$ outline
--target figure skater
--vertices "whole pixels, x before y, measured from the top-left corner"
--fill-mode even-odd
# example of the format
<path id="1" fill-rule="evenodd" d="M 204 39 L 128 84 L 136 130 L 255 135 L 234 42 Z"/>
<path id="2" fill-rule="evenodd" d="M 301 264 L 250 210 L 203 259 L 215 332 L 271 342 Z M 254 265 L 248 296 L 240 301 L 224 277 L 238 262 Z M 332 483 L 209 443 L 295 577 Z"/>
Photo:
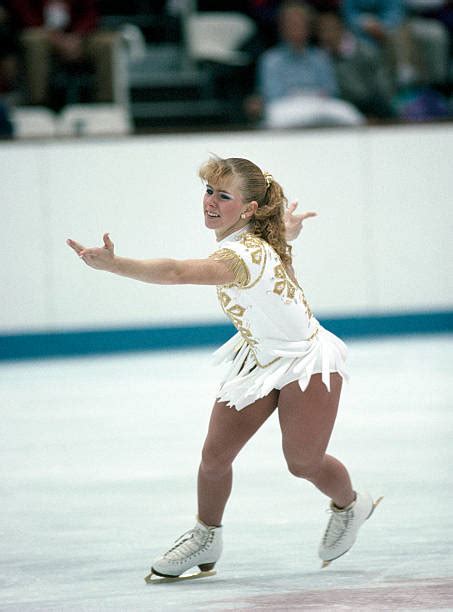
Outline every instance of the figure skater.
<path id="1" fill-rule="evenodd" d="M 241 449 L 277 408 L 282 436 L 283 453 L 290 473 L 312 483 L 330 499 L 331 516 L 319 547 L 319 555 L 325 566 L 348 551 L 354 543 L 359 529 L 377 505 L 368 493 L 354 491 L 347 469 L 340 461 L 326 452 L 336 417 L 345 370 L 346 348 L 341 340 L 321 326 L 311 311 L 292 266 L 291 248 L 286 241 L 299 233 L 303 220 L 316 213 L 294 214 L 295 202 L 289 206 L 281 186 L 274 178 L 249 160 L 238 158 L 210 158 L 200 169 L 199 174 L 206 186 L 203 202 L 204 225 L 216 233 L 217 250 L 206 259 L 183 260 L 165 259 L 142 260 L 128 259 L 114 254 L 114 246 L 108 234 L 103 237 L 104 247 L 86 248 L 72 240 L 66 241 L 85 263 L 92 267 L 145 282 L 159 284 L 193 284 L 216 285 L 220 306 L 237 329 L 237 333 L 215 352 L 216 362 L 229 364 L 214 404 L 198 473 L 198 515 L 196 524 L 160 557 L 153 562 L 148 581 L 154 576 L 178 579 L 188 570 L 197 566 L 201 571 L 194 576 L 210 575 L 222 552 L 222 517 L 232 486 L 232 464 Z"/>

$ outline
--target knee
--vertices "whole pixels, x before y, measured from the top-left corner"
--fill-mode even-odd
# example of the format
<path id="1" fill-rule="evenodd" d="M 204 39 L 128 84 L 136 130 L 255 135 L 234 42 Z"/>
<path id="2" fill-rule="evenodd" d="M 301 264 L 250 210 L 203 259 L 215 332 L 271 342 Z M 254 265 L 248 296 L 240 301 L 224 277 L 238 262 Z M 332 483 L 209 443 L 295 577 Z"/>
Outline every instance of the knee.
<path id="1" fill-rule="evenodd" d="M 299 458 L 293 459 L 287 458 L 287 464 L 289 472 L 296 477 L 305 479 L 309 481 L 314 481 L 316 479 L 321 467 L 321 461 L 313 458 L 306 459 L 304 458 Z"/>
<path id="2" fill-rule="evenodd" d="M 205 476 L 209 478 L 217 478 L 223 476 L 231 467 L 234 457 L 229 453 L 218 449 L 209 445 L 205 445 L 202 450 L 201 463 L 201 469 Z"/>

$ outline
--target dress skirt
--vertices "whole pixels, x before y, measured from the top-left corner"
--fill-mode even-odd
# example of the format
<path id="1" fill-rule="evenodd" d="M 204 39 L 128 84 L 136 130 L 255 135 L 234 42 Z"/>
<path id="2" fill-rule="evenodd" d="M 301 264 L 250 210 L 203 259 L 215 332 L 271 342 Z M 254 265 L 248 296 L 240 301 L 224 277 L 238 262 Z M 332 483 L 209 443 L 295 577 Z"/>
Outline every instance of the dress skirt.
<path id="1" fill-rule="evenodd" d="M 240 333 L 236 334 L 214 353 L 214 364 L 229 364 L 219 389 L 217 399 L 226 402 L 228 406 L 241 410 L 255 401 L 267 395 L 274 389 L 281 389 L 290 382 L 298 381 L 301 390 L 305 391 L 313 374 L 320 373 L 325 386 L 330 392 L 330 373 L 337 372 L 347 381 L 348 375 L 345 365 L 347 354 L 346 345 L 336 336 L 318 324 L 318 331 L 312 339 L 299 342 L 279 342 L 278 347 L 269 346 L 267 351 L 270 358 L 266 365 L 258 365 L 255 351 L 245 342 Z"/>

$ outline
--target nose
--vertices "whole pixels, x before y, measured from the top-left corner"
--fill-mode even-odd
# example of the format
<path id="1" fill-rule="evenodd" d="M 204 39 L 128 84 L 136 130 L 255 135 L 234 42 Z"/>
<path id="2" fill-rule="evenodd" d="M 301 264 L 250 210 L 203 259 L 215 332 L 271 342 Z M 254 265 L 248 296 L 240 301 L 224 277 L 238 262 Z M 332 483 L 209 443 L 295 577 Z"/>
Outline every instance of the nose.
<path id="1" fill-rule="evenodd" d="M 210 206 L 216 206 L 216 203 L 215 194 L 206 194 L 206 196 L 205 203 L 209 205 Z"/>

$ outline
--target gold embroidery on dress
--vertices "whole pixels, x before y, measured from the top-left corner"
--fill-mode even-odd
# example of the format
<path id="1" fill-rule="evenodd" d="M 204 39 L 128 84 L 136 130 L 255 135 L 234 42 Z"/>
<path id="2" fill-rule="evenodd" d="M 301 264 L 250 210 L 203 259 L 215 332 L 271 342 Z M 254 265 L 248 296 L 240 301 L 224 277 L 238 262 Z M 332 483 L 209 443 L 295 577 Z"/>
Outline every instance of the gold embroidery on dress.
<path id="1" fill-rule="evenodd" d="M 248 248 L 254 248 L 261 247 L 262 243 L 261 239 L 251 232 L 246 232 L 241 236 L 240 241 L 243 244 Z"/>
<path id="2" fill-rule="evenodd" d="M 255 280 L 249 284 L 242 287 L 245 289 L 249 289 L 255 286 L 261 279 L 264 273 L 267 258 L 267 254 L 264 245 L 264 241 L 252 233 L 248 232 L 241 236 L 240 241 L 249 251 L 253 263 L 261 266 L 260 272 Z"/>
<path id="3" fill-rule="evenodd" d="M 252 262 L 259 265 L 261 263 L 262 259 L 262 252 L 260 249 L 251 252 L 251 256 Z"/>
<path id="4" fill-rule="evenodd" d="M 273 292 L 281 296 L 286 290 L 286 295 L 288 299 L 292 300 L 295 298 L 296 290 L 299 289 L 302 301 L 306 310 L 309 320 L 313 315 L 313 314 L 302 289 L 298 284 L 297 287 L 289 277 L 283 265 L 281 264 L 274 267 L 274 274 L 276 279 L 277 279 L 274 285 Z"/>
<path id="5" fill-rule="evenodd" d="M 220 291 L 219 293 L 218 291 L 218 296 L 221 303 L 222 308 L 225 308 L 231 300 L 231 299 L 224 291 Z"/>
<path id="6" fill-rule="evenodd" d="M 255 360 L 257 364 L 260 368 L 266 368 L 268 367 L 280 359 L 281 359 L 281 357 L 277 357 L 270 361 L 269 363 L 265 364 L 261 364 L 258 359 L 254 350 L 251 347 L 251 351 Z"/>
<path id="7" fill-rule="evenodd" d="M 277 280 L 274 285 L 273 292 L 278 295 L 282 295 L 285 290 L 286 294 L 289 299 L 294 299 L 296 291 L 296 287 L 287 274 L 282 264 L 280 264 L 274 267 L 274 274 Z"/>
<path id="8" fill-rule="evenodd" d="M 228 311 L 232 315 L 239 318 L 243 317 L 244 314 L 246 310 L 245 308 L 237 304 L 229 308 Z"/>
<path id="9" fill-rule="evenodd" d="M 313 315 L 312 311 L 306 299 L 303 291 L 302 288 L 299 287 L 301 294 L 301 298 L 306 310 L 307 315 L 309 319 L 311 319 Z"/>
<path id="10" fill-rule="evenodd" d="M 262 278 L 266 267 L 267 257 L 266 242 L 252 233 L 248 232 L 241 235 L 238 239 L 249 251 L 252 263 L 261 266 L 256 279 L 250 283 L 250 272 L 245 262 L 235 251 L 228 249 L 222 249 L 213 254 L 214 259 L 220 253 L 219 259 L 233 260 L 233 254 L 235 262 L 241 262 L 247 273 L 247 280 L 245 284 L 238 282 L 217 287 L 218 298 L 223 310 L 241 335 L 243 340 L 248 345 L 258 367 L 266 368 L 278 361 L 282 357 L 276 357 L 266 364 L 261 364 L 253 348 L 259 343 L 253 336 L 252 331 L 244 324 L 243 317 L 247 309 L 239 304 L 232 303 L 232 299 L 224 290 L 238 285 L 243 289 L 248 289 L 255 286 Z M 277 259 L 281 263 L 273 268 L 276 280 L 272 291 L 278 295 L 282 295 L 285 291 L 288 299 L 293 300 L 298 289 L 309 319 L 312 317 L 312 312 L 305 298 L 302 288 L 292 281 L 276 253 Z M 318 332 L 318 327 L 307 341 L 312 340 Z"/>
<path id="11" fill-rule="evenodd" d="M 315 330 L 310 336 L 307 340 L 307 341 L 311 341 L 318 333 L 319 332 L 319 328 L 318 326 Z"/>
<path id="12" fill-rule="evenodd" d="M 246 311 L 246 308 L 238 304 L 233 304 L 229 306 L 231 299 L 225 292 L 222 287 L 218 287 L 217 290 L 219 300 L 223 310 L 249 346 L 254 346 L 258 344 L 258 341 L 254 338 L 250 329 L 246 327 L 242 319 Z"/>

